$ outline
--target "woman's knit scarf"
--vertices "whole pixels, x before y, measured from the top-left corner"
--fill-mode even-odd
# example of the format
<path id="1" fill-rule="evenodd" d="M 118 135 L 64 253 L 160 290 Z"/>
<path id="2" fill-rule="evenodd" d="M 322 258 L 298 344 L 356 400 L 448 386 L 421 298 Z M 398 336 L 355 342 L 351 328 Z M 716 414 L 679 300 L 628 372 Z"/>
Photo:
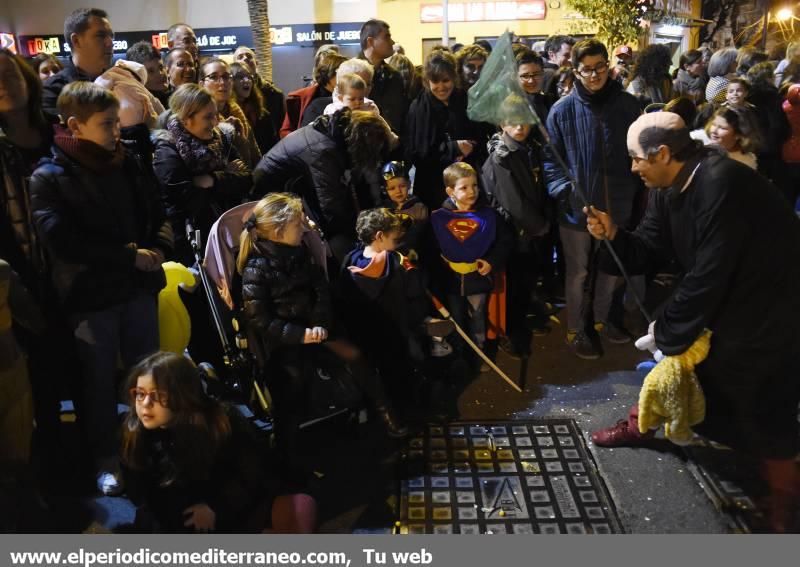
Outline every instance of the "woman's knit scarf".
<path id="1" fill-rule="evenodd" d="M 173 137 L 178 153 L 193 175 L 202 175 L 225 169 L 227 160 L 223 150 L 223 141 L 220 132 L 215 128 L 213 138 L 209 141 L 201 140 L 187 131 L 177 117 L 173 115 L 167 125 L 167 129 Z"/>

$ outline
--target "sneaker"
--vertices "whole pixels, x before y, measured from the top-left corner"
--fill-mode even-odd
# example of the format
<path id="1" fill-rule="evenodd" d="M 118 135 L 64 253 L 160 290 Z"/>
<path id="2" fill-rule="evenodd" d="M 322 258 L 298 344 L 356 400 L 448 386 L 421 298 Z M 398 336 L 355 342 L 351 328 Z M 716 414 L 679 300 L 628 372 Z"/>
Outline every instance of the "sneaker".
<path id="1" fill-rule="evenodd" d="M 453 321 L 448 319 L 441 319 L 429 317 L 424 322 L 425 333 L 429 336 L 434 337 L 443 337 L 447 336 L 453 332 L 455 328 Z"/>
<path id="2" fill-rule="evenodd" d="M 610 323 L 605 323 L 601 322 L 595 324 L 594 327 L 600 337 L 613 344 L 626 344 L 631 341 L 631 337 L 625 330 Z"/>
<path id="3" fill-rule="evenodd" d="M 654 438 L 655 432 L 649 431 L 644 434 L 639 433 L 638 426 L 632 426 L 630 419 L 621 419 L 613 426 L 592 432 L 591 437 L 593 443 L 598 446 L 603 447 L 636 447 L 646 445 Z"/>
<path id="4" fill-rule="evenodd" d="M 520 360 L 530 355 L 530 348 L 525 351 L 520 348 L 515 346 L 512 340 L 505 336 L 503 336 L 498 339 L 498 347 L 506 353 L 511 358 L 515 360 Z"/>
<path id="5" fill-rule="evenodd" d="M 448 356 L 452 354 L 453 350 L 452 346 L 443 338 L 434 337 L 431 348 L 431 353 L 430 353 L 432 357 L 444 357 Z"/>
<path id="6" fill-rule="evenodd" d="M 124 485 L 119 470 L 102 470 L 97 474 L 96 481 L 98 490 L 106 496 L 120 496 L 124 491 Z"/>
<path id="7" fill-rule="evenodd" d="M 590 339 L 584 331 L 568 332 L 566 342 L 574 355 L 582 359 L 589 360 L 595 360 L 600 358 L 600 354 Z"/>

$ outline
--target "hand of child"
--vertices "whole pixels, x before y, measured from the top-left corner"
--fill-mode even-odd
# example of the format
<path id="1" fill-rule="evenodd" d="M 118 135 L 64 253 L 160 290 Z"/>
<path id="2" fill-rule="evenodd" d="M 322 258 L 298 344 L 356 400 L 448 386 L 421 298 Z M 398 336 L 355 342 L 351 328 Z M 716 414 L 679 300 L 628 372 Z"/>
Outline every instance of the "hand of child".
<path id="1" fill-rule="evenodd" d="M 474 149 L 474 143 L 469 140 L 458 140 L 457 143 L 460 151 L 463 157 L 467 157 Z"/>
<path id="2" fill-rule="evenodd" d="M 315 327 L 313 328 L 306 328 L 304 337 L 303 344 L 312 344 L 321 343 L 327 335 L 327 331 L 320 327 Z M 321 332 L 319 331 L 324 331 L 324 338 Z"/>
<path id="3" fill-rule="evenodd" d="M 317 326 L 312 329 L 312 332 L 318 337 L 319 341 L 320 342 L 321 342 L 325 341 L 328 337 L 328 332 L 325 328 Z"/>
<path id="4" fill-rule="evenodd" d="M 135 265 L 136 269 L 143 271 L 154 271 L 157 259 L 157 255 L 150 250 L 141 248 L 136 250 Z"/>
<path id="5" fill-rule="evenodd" d="M 204 175 L 194 176 L 192 181 L 195 186 L 201 188 L 212 188 L 214 184 L 214 178 L 209 174 L 202 174 Z"/>
<path id="6" fill-rule="evenodd" d="M 185 519 L 184 526 L 193 528 L 197 532 L 204 532 L 206 533 L 215 529 L 215 512 L 205 503 L 196 504 L 184 510 L 183 512 Z"/>
<path id="7" fill-rule="evenodd" d="M 492 269 L 492 265 L 485 260 L 479 258 L 476 263 L 477 265 L 478 272 L 481 276 L 485 276 L 489 274 Z"/>

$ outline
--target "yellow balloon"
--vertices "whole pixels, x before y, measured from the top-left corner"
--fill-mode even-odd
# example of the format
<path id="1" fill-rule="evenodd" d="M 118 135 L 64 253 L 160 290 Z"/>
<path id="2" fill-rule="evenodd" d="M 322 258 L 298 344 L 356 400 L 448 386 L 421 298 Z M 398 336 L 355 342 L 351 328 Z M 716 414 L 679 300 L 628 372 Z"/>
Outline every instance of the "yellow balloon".
<path id="1" fill-rule="evenodd" d="M 178 291 L 180 284 L 192 287 L 196 285 L 195 275 L 184 265 L 174 262 L 167 262 L 162 265 L 166 275 L 167 285 L 159 292 L 158 301 L 160 344 L 161 350 L 182 354 L 189 344 L 191 333 L 191 324 L 188 312 L 179 295 Z"/>

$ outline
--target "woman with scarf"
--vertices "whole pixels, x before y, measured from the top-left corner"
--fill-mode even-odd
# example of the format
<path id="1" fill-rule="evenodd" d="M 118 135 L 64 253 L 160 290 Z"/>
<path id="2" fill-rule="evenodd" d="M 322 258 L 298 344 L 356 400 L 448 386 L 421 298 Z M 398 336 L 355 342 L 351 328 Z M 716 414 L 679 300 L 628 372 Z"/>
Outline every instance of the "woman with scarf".
<path id="1" fill-rule="evenodd" d="M 201 86 L 190 83 L 179 87 L 170 99 L 171 116 L 166 129 L 155 133 L 155 150 L 153 166 L 161 188 L 162 198 L 175 235 L 176 260 L 187 265 L 194 264 L 194 257 L 185 236 L 185 221 L 192 221 L 194 227 L 206 235 L 214 221 L 225 211 L 242 202 L 251 187 L 251 171 L 240 158 L 233 141 L 235 129 L 229 124 L 220 124 L 217 106 L 211 93 Z"/>
<path id="2" fill-rule="evenodd" d="M 424 89 L 412 103 L 407 117 L 406 160 L 417 168 L 412 192 L 431 210 L 439 209 L 447 197 L 442 178 L 442 171 L 455 161 L 465 161 L 479 171 L 486 155 L 486 137 L 479 125 L 469 120 L 467 116 L 467 97 L 466 92 L 456 88 L 458 77 L 456 60 L 452 54 L 446 51 L 436 50 L 429 55 L 424 66 Z"/>
<path id="3" fill-rule="evenodd" d="M 212 95 L 216 103 L 220 122 L 227 122 L 235 127 L 236 134 L 234 138 L 234 144 L 245 164 L 252 170 L 257 164 L 262 155 L 256 140 L 255 134 L 242 108 L 236 101 L 233 91 L 233 75 L 228 63 L 215 57 L 205 62 L 200 71 L 200 85 L 206 88 Z"/>

